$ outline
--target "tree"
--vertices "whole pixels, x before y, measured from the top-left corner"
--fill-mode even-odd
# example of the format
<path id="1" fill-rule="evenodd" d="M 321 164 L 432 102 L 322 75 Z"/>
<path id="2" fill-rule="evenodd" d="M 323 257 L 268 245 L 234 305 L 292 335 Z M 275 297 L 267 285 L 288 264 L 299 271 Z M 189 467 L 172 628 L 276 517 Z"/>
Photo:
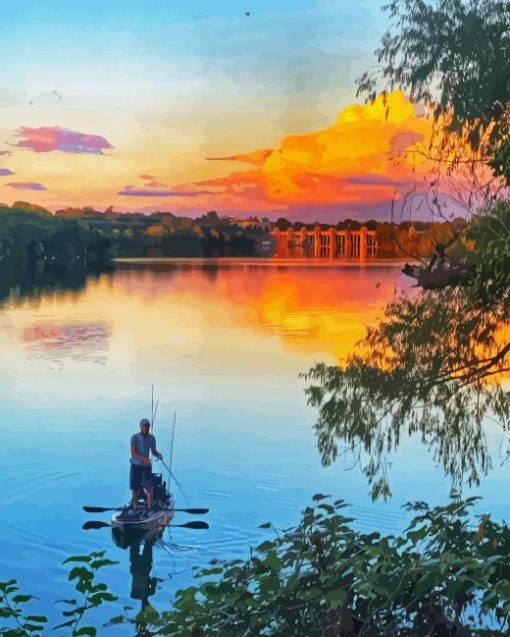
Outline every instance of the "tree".
<path id="1" fill-rule="evenodd" d="M 292 227 L 292 223 L 287 219 L 283 217 L 279 217 L 281 218 L 278 218 L 275 224 L 275 227 L 279 229 L 281 231 L 287 231 L 289 227 L 290 228 Z"/>
<path id="2" fill-rule="evenodd" d="M 489 161 L 496 176 L 502 176 L 510 184 L 510 28 L 510 3 L 506 0 L 400 0 L 392 0 L 385 8 L 389 13 L 391 26 L 382 39 L 380 48 L 376 52 L 379 64 L 378 70 L 366 72 L 358 81 L 358 93 L 374 100 L 379 89 L 403 88 L 414 101 L 425 103 L 431 110 L 440 144 L 453 162 L 461 162 L 459 152 L 465 152 L 467 145 L 471 150 L 470 161 Z"/>

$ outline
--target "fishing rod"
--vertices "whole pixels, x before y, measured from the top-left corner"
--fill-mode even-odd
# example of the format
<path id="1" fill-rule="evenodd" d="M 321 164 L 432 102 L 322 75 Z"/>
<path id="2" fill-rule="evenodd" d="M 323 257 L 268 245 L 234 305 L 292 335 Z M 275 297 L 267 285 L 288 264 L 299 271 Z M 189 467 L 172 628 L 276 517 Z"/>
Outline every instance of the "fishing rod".
<path id="1" fill-rule="evenodd" d="M 151 434 L 153 434 L 155 418 L 156 418 L 158 408 L 159 404 L 159 398 L 156 402 L 155 408 L 154 405 L 154 385 L 152 385 L 151 388 L 151 429 L 150 427 Z"/>
<path id="2" fill-rule="evenodd" d="M 171 478 L 173 478 L 182 495 L 183 495 L 185 500 L 189 505 L 189 499 L 185 493 L 183 489 L 172 470 L 170 466 L 165 463 L 162 458 L 157 458 L 162 462 L 163 466 L 167 469 L 169 474 L 168 483 L 168 489 L 170 488 L 170 484 Z M 173 430 L 171 452 L 170 461 L 170 465 L 172 465 L 175 432 L 176 416 L 176 412 L 174 412 Z M 152 412 L 151 431 L 153 431 L 154 421 L 156 416 L 159 403 L 159 399 L 158 398 L 155 408 Z M 152 407 L 154 404 L 154 385 L 152 385 Z"/>
<path id="3" fill-rule="evenodd" d="M 158 459 L 160 460 L 164 467 L 168 470 L 169 474 L 173 479 L 175 482 L 181 493 L 184 497 L 187 503 L 189 504 L 189 499 L 185 493 L 182 487 L 177 479 L 175 475 L 171 470 L 169 466 L 166 464 L 162 458 Z"/>
<path id="4" fill-rule="evenodd" d="M 176 412 L 174 412 L 173 426 L 172 435 L 171 449 L 169 466 L 171 470 L 173 460 L 173 456 L 174 444 L 175 437 L 176 417 Z M 170 489 L 171 474 L 171 471 L 169 471 L 168 481 L 168 485 Z"/>

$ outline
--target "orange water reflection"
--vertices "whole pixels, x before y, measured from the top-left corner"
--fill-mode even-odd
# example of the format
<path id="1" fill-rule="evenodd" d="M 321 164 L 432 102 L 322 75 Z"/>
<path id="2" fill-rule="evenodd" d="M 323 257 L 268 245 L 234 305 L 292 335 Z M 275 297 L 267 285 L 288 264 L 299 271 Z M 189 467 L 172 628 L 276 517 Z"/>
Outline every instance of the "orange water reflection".
<path id="1" fill-rule="evenodd" d="M 335 361 L 347 354 L 364 334 L 366 325 L 373 323 L 381 316 L 383 307 L 393 296 L 399 271 L 396 266 L 321 266 L 317 264 L 277 264 L 273 262 L 215 263 L 182 262 L 121 266 L 112 277 L 89 281 L 82 293 L 50 294 L 6 305 L 0 313 L 0 317 L 14 328 L 6 331 L 0 341 L 2 349 L 13 350 L 13 330 L 17 337 L 19 359 L 65 359 L 69 362 L 99 362 L 113 366 L 144 366 L 155 371 L 170 360 L 185 357 L 190 370 L 193 363 L 213 369 L 218 365 L 238 367 L 243 358 L 249 366 L 263 368 L 295 358 Z"/>
<path id="2" fill-rule="evenodd" d="M 265 264 L 257 265 L 248 263 L 228 266 L 154 265 L 149 269 L 120 269 L 115 275 L 113 288 L 118 299 L 124 293 L 145 312 L 152 311 L 159 305 L 158 315 L 165 308 L 186 308 L 194 314 L 194 322 L 200 323 L 204 336 L 214 327 L 231 328 L 232 332 L 225 349 L 233 349 L 247 338 L 246 330 L 253 330 L 271 336 L 276 336 L 284 347 L 296 353 L 308 356 L 317 354 L 328 355 L 335 359 L 345 356 L 364 334 L 366 325 L 375 322 L 381 315 L 383 306 L 394 297 L 399 270 L 396 266 L 375 267 L 371 266 L 327 267 Z M 173 311 L 165 319 L 171 323 Z"/>

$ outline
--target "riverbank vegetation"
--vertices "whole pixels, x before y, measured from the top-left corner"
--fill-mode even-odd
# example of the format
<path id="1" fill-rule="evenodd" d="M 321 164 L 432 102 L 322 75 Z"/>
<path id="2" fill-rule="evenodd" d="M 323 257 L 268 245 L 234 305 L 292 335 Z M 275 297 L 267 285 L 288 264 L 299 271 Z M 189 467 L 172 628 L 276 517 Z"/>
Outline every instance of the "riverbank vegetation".
<path id="1" fill-rule="evenodd" d="M 245 560 L 215 561 L 195 571 L 196 585 L 177 591 L 171 607 L 158 609 L 150 604 L 132 617 L 120 612 L 112 605 L 118 598 L 97 578 L 98 570 L 115 564 L 102 553 L 71 557 L 65 562 L 72 567 L 68 576 L 75 589 L 62 603 L 64 620 L 56 630 L 44 627 L 47 622 L 35 599 L 19 591 L 16 581 L 0 582 L 0 634 L 4 637 L 23 637 L 54 634 L 58 637 L 107 635 L 109 626 L 124 624 L 128 634 L 182 637 L 288 637 L 424 637 L 485 637 L 508 634 L 510 614 L 510 568 L 507 557 L 510 550 L 510 531 L 506 524 L 497 523 L 487 515 L 474 516 L 475 499 L 455 500 L 444 506 L 429 508 L 424 502 L 405 505 L 412 519 L 404 533 L 392 535 L 360 532 L 347 512 L 347 504 L 317 493 L 295 527 L 282 531 L 263 523 L 268 538 L 252 549 Z M 111 605 L 111 621 L 98 621 L 98 607 Z"/>

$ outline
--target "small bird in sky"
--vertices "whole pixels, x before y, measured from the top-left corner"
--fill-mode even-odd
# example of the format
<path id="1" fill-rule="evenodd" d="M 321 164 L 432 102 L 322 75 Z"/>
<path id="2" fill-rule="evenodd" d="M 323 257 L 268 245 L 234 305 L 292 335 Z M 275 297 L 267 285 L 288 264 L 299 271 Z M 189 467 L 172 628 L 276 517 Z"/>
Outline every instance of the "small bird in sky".
<path id="1" fill-rule="evenodd" d="M 249 11 L 245 11 L 245 15 L 248 16 L 252 15 L 251 14 L 251 12 Z"/>
<path id="2" fill-rule="evenodd" d="M 380 287 L 381 283 L 379 282 L 378 281 L 375 285 L 376 288 L 378 289 Z"/>

